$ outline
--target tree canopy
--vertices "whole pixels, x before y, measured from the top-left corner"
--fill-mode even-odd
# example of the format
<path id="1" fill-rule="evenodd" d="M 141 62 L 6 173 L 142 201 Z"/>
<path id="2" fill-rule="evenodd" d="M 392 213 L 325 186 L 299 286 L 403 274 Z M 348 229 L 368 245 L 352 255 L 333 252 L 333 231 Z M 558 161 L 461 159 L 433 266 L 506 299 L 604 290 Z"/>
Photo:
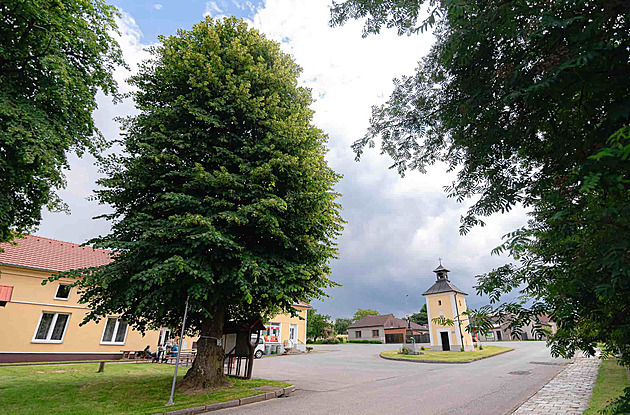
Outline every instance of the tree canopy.
<path id="1" fill-rule="evenodd" d="M 417 324 L 423 325 L 428 323 L 427 304 L 426 306 L 426 302 L 421 308 L 418 313 L 413 313 L 410 317 L 411 321 L 412 321 Z"/>
<path id="2" fill-rule="evenodd" d="M 348 332 L 348 326 L 353 323 L 353 320 L 349 318 L 337 318 L 335 321 L 334 328 L 336 333 L 339 334 L 347 334 Z"/>
<path id="3" fill-rule="evenodd" d="M 332 331 L 331 317 L 327 315 L 318 314 L 316 309 L 311 308 L 307 312 L 307 338 L 315 340 L 319 338 L 324 337 L 327 333 Z"/>
<path id="4" fill-rule="evenodd" d="M 381 314 L 379 312 L 373 309 L 358 309 L 354 314 L 351 321 L 355 322 L 367 316 L 377 315 Z"/>
<path id="5" fill-rule="evenodd" d="M 526 226 L 510 234 L 495 253 L 507 252 L 518 261 L 479 276 L 478 293 L 488 294 L 493 302 L 500 302 L 502 294 L 517 290 L 523 300 L 502 305 L 501 311 L 515 316 L 514 327 L 547 312 L 558 325 L 558 332 L 551 340 L 553 353 L 569 356 L 579 349 L 591 352 L 598 341 L 621 353 L 623 364 L 630 364 L 630 178 L 630 2 L 619 0 L 578 0 L 566 1 L 520 0 L 501 2 L 452 0 L 440 1 L 351 0 L 333 4 L 331 24 L 336 25 L 353 18 L 366 19 L 364 34 L 377 33 L 383 26 L 397 28 L 400 33 L 413 34 L 433 27 L 436 41 L 428 55 L 420 60 L 416 73 L 395 81 L 394 91 L 386 103 L 373 109 L 369 132 L 353 146 L 358 157 L 379 138 L 381 151 L 394 159 L 393 167 L 403 175 L 407 169 L 422 170 L 440 160 L 458 173 L 455 181 L 445 192 L 460 201 L 476 198 L 460 223 L 463 235 L 474 226 L 484 226 L 483 217 L 524 205 L 531 214 Z M 427 18 L 422 18 L 420 6 L 428 6 Z"/>
<path id="6" fill-rule="evenodd" d="M 29 232 L 40 223 L 42 206 L 60 210 L 66 207 L 53 191 L 66 185 L 62 169 L 68 168 L 67 155 L 71 150 L 81 154 L 87 150 L 97 154 L 104 142 L 92 119 L 92 114 L 96 107 L 95 95 L 99 90 L 107 94 L 116 94 L 116 83 L 112 74 L 115 67 L 123 64 L 121 52 L 110 32 L 117 30 L 115 22 L 116 9 L 100 0 L 67 0 L 63 1 L 29 0 L 7 0 L 0 2 L 0 242 L 12 241 L 14 235 Z"/>
<path id="7" fill-rule="evenodd" d="M 217 345 L 225 321 L 275 313 L 279 310 L 295 313 L 292 304 L 324 296 L 324 289 L 335 285 L 329 278 L 329 260 L 337 255 L 335 240 L 343 229 L 334 186 L 340 177 L 325 164 L 326 135 L 312 125 L 311 90 L 298 86 L 299 66 L 274 43 L 239 19 L 229 18 L 220 21 L 208 18 L 189 30 L 180 30 L 173 36 L 160 38 L 161 44 L 150 49 L 152 57 L 129 82 L 138 88 L 133 96 L 140 114 L 124 119 L 123 153 L 109 156 L 101 165 L 107 176 L 99 182 L 104 189 L 96 191 L 98 200 L 111 206 L 112 213 L 103 216 L 113 222 L 110 234 L 93 240 L 96 246 L 114 250 L 114 262 L 91 271 L 77 283 L 83 291 L 82 299 L 90 308 L 88 320 L 115 313 L 137 329 L 180 326 L 185 302 L 189 298 L 187 333 L 199 336 L 197 356 L 182 385 L 189 389 L 206 388 L 223 384 L 223 349 Z"/>

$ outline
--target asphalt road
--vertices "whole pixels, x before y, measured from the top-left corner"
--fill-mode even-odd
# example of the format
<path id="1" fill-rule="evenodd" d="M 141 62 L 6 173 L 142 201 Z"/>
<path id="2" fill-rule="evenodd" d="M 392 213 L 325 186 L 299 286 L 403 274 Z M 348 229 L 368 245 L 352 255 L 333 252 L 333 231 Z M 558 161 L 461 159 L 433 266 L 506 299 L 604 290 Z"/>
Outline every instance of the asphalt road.
<path id="1" fill-rule="evenodd" d="M 552 358 L 544 342 L 508 342 L 494 344 L 514 347 L 514 351 L 487 359 L 467 364 L 433 364 L 390 361 L 378 357 L 380 351 L 397 349 L 396 345 L 341 345 L 315 346 L 315 352 L 303 355 L 268 357 L 254 361 L 254 377 L 286 381 L 296 386 L 297 390 L 292 396 L 215 412 L 235 414 L 387 414 L 479 414 L 490 415 L 509 414 L 557 374 L 563 368 L 558 364 L 566 361 Z"/>

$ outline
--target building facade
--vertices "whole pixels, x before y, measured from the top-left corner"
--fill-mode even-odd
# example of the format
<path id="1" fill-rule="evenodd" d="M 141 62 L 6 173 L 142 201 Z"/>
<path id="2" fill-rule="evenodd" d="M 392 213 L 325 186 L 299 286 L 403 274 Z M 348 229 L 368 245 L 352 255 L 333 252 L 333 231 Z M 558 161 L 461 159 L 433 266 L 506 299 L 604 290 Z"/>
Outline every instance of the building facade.
<path id="1" fill-rule="evenodd" d="M 130 328 L 115 315 L 105 317 L 98 323 L 92 322 L 79 326 L 90 309 L 78 303 L 79 295 L 70 285 L 73 281 L 63 279 L 42 285 L 42 281 L 61 271 L 105 264 L 111 260 L 107 251 L 35 236 L 27 236 L 15 245 L 1 244 L 4 252 L 0 253 L 0 285 L 11 291 L 0 311 L 0 362 L 111 359 L 121 358 L 123 350 L 143 350 L 148 344 L 155 351 L 159 332 L 148 332 L 144 335 Z"/>
<path id="2" fill-rule="evenodd" d="M 404 320 L 394 317 L 392 313 L 387 315 L 367 316 L 355 322 L 348 326 L 348 340 L 372 340 L 379 341 L 383 343 L 405 343 L 405 337 L 408 329 L 410 328 L 413 335 L 421 335 L 428 332 L 428 327 L 411 322 L 411 324 Z"/>
<path id="3" fill-rule="evenodd" d="M 445 268 L 441 265 L 433 271 L 437 276 L 436 282 L 426 291 L 422 294 L 426 299 L 431 350 L 455 351 L 459 351 L 463 348 L 466 351 L 473 351 L 474 347 L 471 334 L 465 329 L 469 326 L 467 317 L 462 315 L 466 310 L 466 293 L 461 290 L 449 281 L 448 274 L 449 270 Z M 439 324 L 432 321 L 434 319 L 440 317 L 453 321 L 454 325 Z"/>
<path id="4" fill-rule="evenodd" d="M 178 335 L 167 328 L 147 332 L 143 334 L 134 330 L 115 315 L 105 316 L 98 323 L 90 322 L 80 325 L 90 309 L 79 303 L 80 295 L 70 285 L 74 281 L 62 279 L 41 285 L 43 281 L 60 272 L 105 264 L 111 261 L 110 251 L 30 235 L 18 240 L 16 245 L 0 243 L 0 282 L 0 362 L 53 361 L 106 359 L 117 359 L 122 357 L 124 351 L 141 351 L 149 344 L 151 351 L 156 351 L 158 344 L 164 344 L 169 338 L 174 339 Z M 265 338 L 270 346 L 268 351 L 282 352 L 286 346 L 305 350 L 307 309 L 311 307 L 307 303 L 299 302 L 294 305 L 298 313 L 296 317 L 285 314 L 275 316 L 266 326 Z M 197 338 L 185 336 L 182 349 L 195 349 Z"/>
<path id="5" fill-rule="evenodd" d="M 533 318 L 526 324 L 519 328 L 519 334 L 511 332 L 510 325 L 513 320 L 509 316 L 505 317 L 500 321 L 495 319 L 492 330 L 477 336 L 479 341 L 498 341 L 521 340 L 545 340 L 556 333 L 557 329 L 557 324 L 550 319 L 548 315 L 540 315 L 538 323 Z"/>

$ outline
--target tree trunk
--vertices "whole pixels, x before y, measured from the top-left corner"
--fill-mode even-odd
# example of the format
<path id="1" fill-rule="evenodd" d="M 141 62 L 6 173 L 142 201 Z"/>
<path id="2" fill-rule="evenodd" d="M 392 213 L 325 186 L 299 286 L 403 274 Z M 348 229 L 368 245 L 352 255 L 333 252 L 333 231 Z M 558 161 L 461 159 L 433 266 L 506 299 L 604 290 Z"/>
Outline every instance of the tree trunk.
<path id="1" fill-rule="evenodd" d="M 213 316 L 202 323 L 200 337 L 197 343 L 197 353 L 191 368 L 186 374 L 180 383 L 179 387 L 184 391 L 191 391 L 210 389 L 224 386 L 229 384 L 224 374 L 224 353 L 223 346 L 217 346 L 217 339 L 222 339 L 225 311 L 225 307 L 221 305 L 215 307 Z"/>

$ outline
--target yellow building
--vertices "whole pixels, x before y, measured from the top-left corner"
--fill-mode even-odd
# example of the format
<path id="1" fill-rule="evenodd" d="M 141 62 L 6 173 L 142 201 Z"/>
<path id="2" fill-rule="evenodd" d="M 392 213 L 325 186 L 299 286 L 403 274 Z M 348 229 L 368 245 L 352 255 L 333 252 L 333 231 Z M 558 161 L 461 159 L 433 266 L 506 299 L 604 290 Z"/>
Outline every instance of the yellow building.
<path id="1" fill-rule="evenodd" d="M 0 362 L 105 359 L 114 359 L 122 357 L 122 350 L 142 350 L 149 344 L 154 352 L 158 341 L 158 332 L 147 332 L 145 336 L 133 330 L 115 316 L 106 316 L 98 323 L 91 322 L 78 327 L 89 310 L 82 304 L 78 304 L 79 294 L 69 286 L 73 280 L 61 280 L 42 285 L 43 280 L 61 271 L 105 264 L 111 260 L 109 251 L 30 235 L 16 241 L 17 245 L 2 244 L 0 255 L 0 286 L 5 287 L 4 307 L 0 307 Z"/>
<path id="2" fill-rule="evenodd" d="M 90 322 L 83 326 L 79 326 L 89 309 L 78 302 L 80 295 L 69 285 L 74 281 L 62 279 L 42 286 L 42 281 L 60 272 L 105 264 L 111 261 L 110 251 L 81 246 L 77 244 L 29 235 L 22 239 L 18 239 L 16 245 L 0 244 L 0 278 L 0 362 L 108 359 L 122 358 L 123 351 L 143 350 L 148 344 L 153 352 L 173 334 L 169 329 L 164 328 L 158 331 L 147 331 L 144 335 L 132 329 L 115 316 L 106 316 L 98 323 Z M 305 349 L 306 337 L 306 310 L 311 306 L 301 302 L 295 305 L 303 319 L 286 315 L 275 316 L 267 326 L 268 343 L 281 351 L 285 345 Z M 196 338 L 184 338 L 183 349 L 195 348 Z"/>
<path id="3" fill-rule="evenodd" d="M 432 350 L 443 350 L 460 351 L 463 345 L 464 351 L 472 351 L 474 347 L 471 334 L 466 329 L 468 326 L 468 320 L 466 316 L 462 316 L 462 313 L 466 311 L 466 293 L 461 290 L 449 281 L 448 274 L 449 270 L 445 268 L 440 264 L 434 271 L 437 275 L 437 280 L 428 290 L 423 293 L 426 299 L 429 327 L 430 341 Z M 454 322 L 453 326 L 437 324 L 431 320 L 439 317 L 443 317 Z"/>

